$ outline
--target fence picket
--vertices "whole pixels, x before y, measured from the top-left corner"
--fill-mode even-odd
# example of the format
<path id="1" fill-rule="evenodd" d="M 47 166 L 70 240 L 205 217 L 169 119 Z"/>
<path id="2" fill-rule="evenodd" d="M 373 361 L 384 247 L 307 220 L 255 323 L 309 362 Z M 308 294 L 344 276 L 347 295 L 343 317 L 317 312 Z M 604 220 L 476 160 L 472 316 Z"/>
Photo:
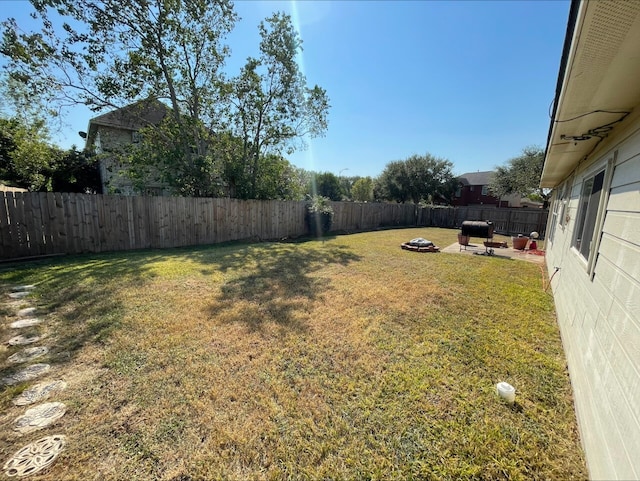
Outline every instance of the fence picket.
<path id="1" fill-rule="evenodd" d="M 1 258 L 10 258 L 15 257 L 13 253 L 14 245 L 11 233 L 12 226 L 9 214 L 9 192 L 0 192 L 0 246 L 2 247 L 1 254 Z"/>
<path id="2" fill-rule="evenodd" d="M 265 201 L 216 198 L 133 197 L 55 193 L 24 193 L 0 192 L 0 258 L 7 259 L 56 253 L 78 253 L 209 244 L 252 238 L 275 239 L 304 235 L 306 231 L 304 221 L 306 202 L 273 200 Z M 505 234 L 529 233 L 535 230 L 543 236 L 548 212 L 536 209 L 505 209 L 476 206 L 449 208 L 425 208 L 406 204 L 359 203 L 331 202 L 335 214 L 332 231 L 361 231 L 393 226 L 422 226 L 459 227 L 464 220 L 489 220 L 494 222 L 495 232 Z"/>

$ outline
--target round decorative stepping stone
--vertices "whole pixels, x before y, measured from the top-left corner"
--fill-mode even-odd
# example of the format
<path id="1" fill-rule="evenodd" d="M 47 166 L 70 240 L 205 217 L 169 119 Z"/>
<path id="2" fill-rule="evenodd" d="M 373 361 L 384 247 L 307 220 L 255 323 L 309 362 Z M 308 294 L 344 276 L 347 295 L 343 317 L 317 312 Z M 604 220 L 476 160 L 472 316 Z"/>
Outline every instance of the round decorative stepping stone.
<path id="1" fill-rule="evenodd" d="M 32 380 L 37 378 L 49 371 L 51 366 L 47 364 L 40 363 L 29 366 L 24 369 L 2 379 L 2 383 L 8 385 L 13 385 Z"/>
<path id="2" fill-rule="evenodd" d="M 28 337 L 21 335 L 19 335 L 12 338 L 8 341 L 8 344 L 13 346 L 20 345 L 26 345 L 34 343 L 39 341 L 42 337 L 40 336 L 34 336 Z"/>
<path id="3" fill-rule="evenodd" d="M 27 362 L 42 356 L 49 352 L 49 348 L 45 346 L 41 346 L 24 349 L 23 351 L 15 353 L 7 359 L 8 361 L 14 363 L 22 363 Z"/>
<path id="4" fill-rule="evenodd" d="M 16 398 L 12 401 L 15 406 L 22 406 L 32 404 L 48 398 L 52 393 L 66 389 L 67 383 L 61 380 L 57 380 L 49 383 L 40 383 L 24 391 Z"/>
<path id="5" fill-rule="evenodd" d="M 16 292 L 21 291 L 30 291 L 36 288 L 36 286 L 34 285 L 21 285 L 17 286 L 13 286 L 12 288 L 12 291 Z"/>
<path id="6" fill-rule="evenodd" d="M 11 329 L 12 328 L 21 328 L 34 326 L 41 323 L 42 321 L 41 319 L 35 318 L 28 318 L 26 319 L 21 319 L 10 324 Z"/>
<path id="7" fill-rule="evenodd" d="M 9 297 L 13 299 L 21 299 L 31 294 L 30 293 L 29 291 L 21 291 L 19 292 L 15 292 L 9 293 Z"/>
<path id="8" fill-rule="evenodd" d="M 5 463 L 4 468 L 5 474 L 10 477 L 17 476 L 21 477 L 31 475 L 43 470 L 52 465 L 60 453 L 64 449 L 66 442 L 66 437 L 62 435 L 55 435 L 42 438 L 24 447 L 15 453 L 12 458 Z"/>
<path id="9" fill-rule="evenodd" d="M 66 407 L 64 403 L 58 402 L 50 402 L 28 409 L 25 414 L 16 419 L 14 429 L 22 434 L 26 434 L 43 428 L 51 424 L 63 416 L 66 411 Z"/>
<path id="10" fill-rule="evenodd" d="M 36 308 L 32 307 L 28 307 L 30 308 L 24 308 L 19 310 L 17 314 L 20 317 L 26 317 L 35 315 L 36 311 Z"/>

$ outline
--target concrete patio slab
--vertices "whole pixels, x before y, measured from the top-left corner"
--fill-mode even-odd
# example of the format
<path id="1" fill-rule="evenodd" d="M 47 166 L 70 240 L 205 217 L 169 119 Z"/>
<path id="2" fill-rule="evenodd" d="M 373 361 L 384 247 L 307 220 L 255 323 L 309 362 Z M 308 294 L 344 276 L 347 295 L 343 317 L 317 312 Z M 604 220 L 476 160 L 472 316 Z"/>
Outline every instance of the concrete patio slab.
<path id="1" fill-rule="evenodd" d="M 543 251 L 517 250 L 510 247 L 504 248 L 493 248 L 493 255 L 487 255 L 488 248 L 486 249 L 482 242 L 471 244 L 465 247 L 456 242 L 442 249 L 441 252 L 455 254 L 480 256 L 479 255 L 510 260 L 512 259 L 525 261 L 543 265 L 545 257 Z"/>

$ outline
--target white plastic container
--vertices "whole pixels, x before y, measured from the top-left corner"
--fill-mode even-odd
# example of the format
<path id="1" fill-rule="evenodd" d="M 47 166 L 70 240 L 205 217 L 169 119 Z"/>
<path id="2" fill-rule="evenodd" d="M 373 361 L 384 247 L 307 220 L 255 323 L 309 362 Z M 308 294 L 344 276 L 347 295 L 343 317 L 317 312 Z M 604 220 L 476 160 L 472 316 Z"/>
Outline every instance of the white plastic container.
<path id="1" fill-rule="evenodd" d="M 515 389 L 511 384 L 504 382 L 499 382 L 496 386 L 497 393 L 502 399 L 511 404 L 515 401 Z"/>

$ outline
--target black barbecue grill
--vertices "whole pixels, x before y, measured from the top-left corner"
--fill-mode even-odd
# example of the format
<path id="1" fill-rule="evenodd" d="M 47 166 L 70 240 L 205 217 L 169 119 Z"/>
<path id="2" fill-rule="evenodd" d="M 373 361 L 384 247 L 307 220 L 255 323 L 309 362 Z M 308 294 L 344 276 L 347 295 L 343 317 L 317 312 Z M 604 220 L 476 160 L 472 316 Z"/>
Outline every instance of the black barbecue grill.
<path id="1" fill-rule="evenodd" d="M 459 239 L 460 248 L 464 247 L 466 251 L 466 245 L 469 245 L 470 237 L 478 237 L 486 239 L 485 246 L 485 254 L 493 254 L 493 249 L 489 249 L 490 242 L 493 237 L 494 227 L 492 222 L 488 221 L 464 221 L 461 228 L 461 232 Z"/>
<path id="2" fill-rule="evenodd" d="M 489 221 L 464 221 L 462 224 L 461 232 L 463 236 L 476 237 L 485 238 L 488 242 L 493 236 L 493 223 Z"/>

